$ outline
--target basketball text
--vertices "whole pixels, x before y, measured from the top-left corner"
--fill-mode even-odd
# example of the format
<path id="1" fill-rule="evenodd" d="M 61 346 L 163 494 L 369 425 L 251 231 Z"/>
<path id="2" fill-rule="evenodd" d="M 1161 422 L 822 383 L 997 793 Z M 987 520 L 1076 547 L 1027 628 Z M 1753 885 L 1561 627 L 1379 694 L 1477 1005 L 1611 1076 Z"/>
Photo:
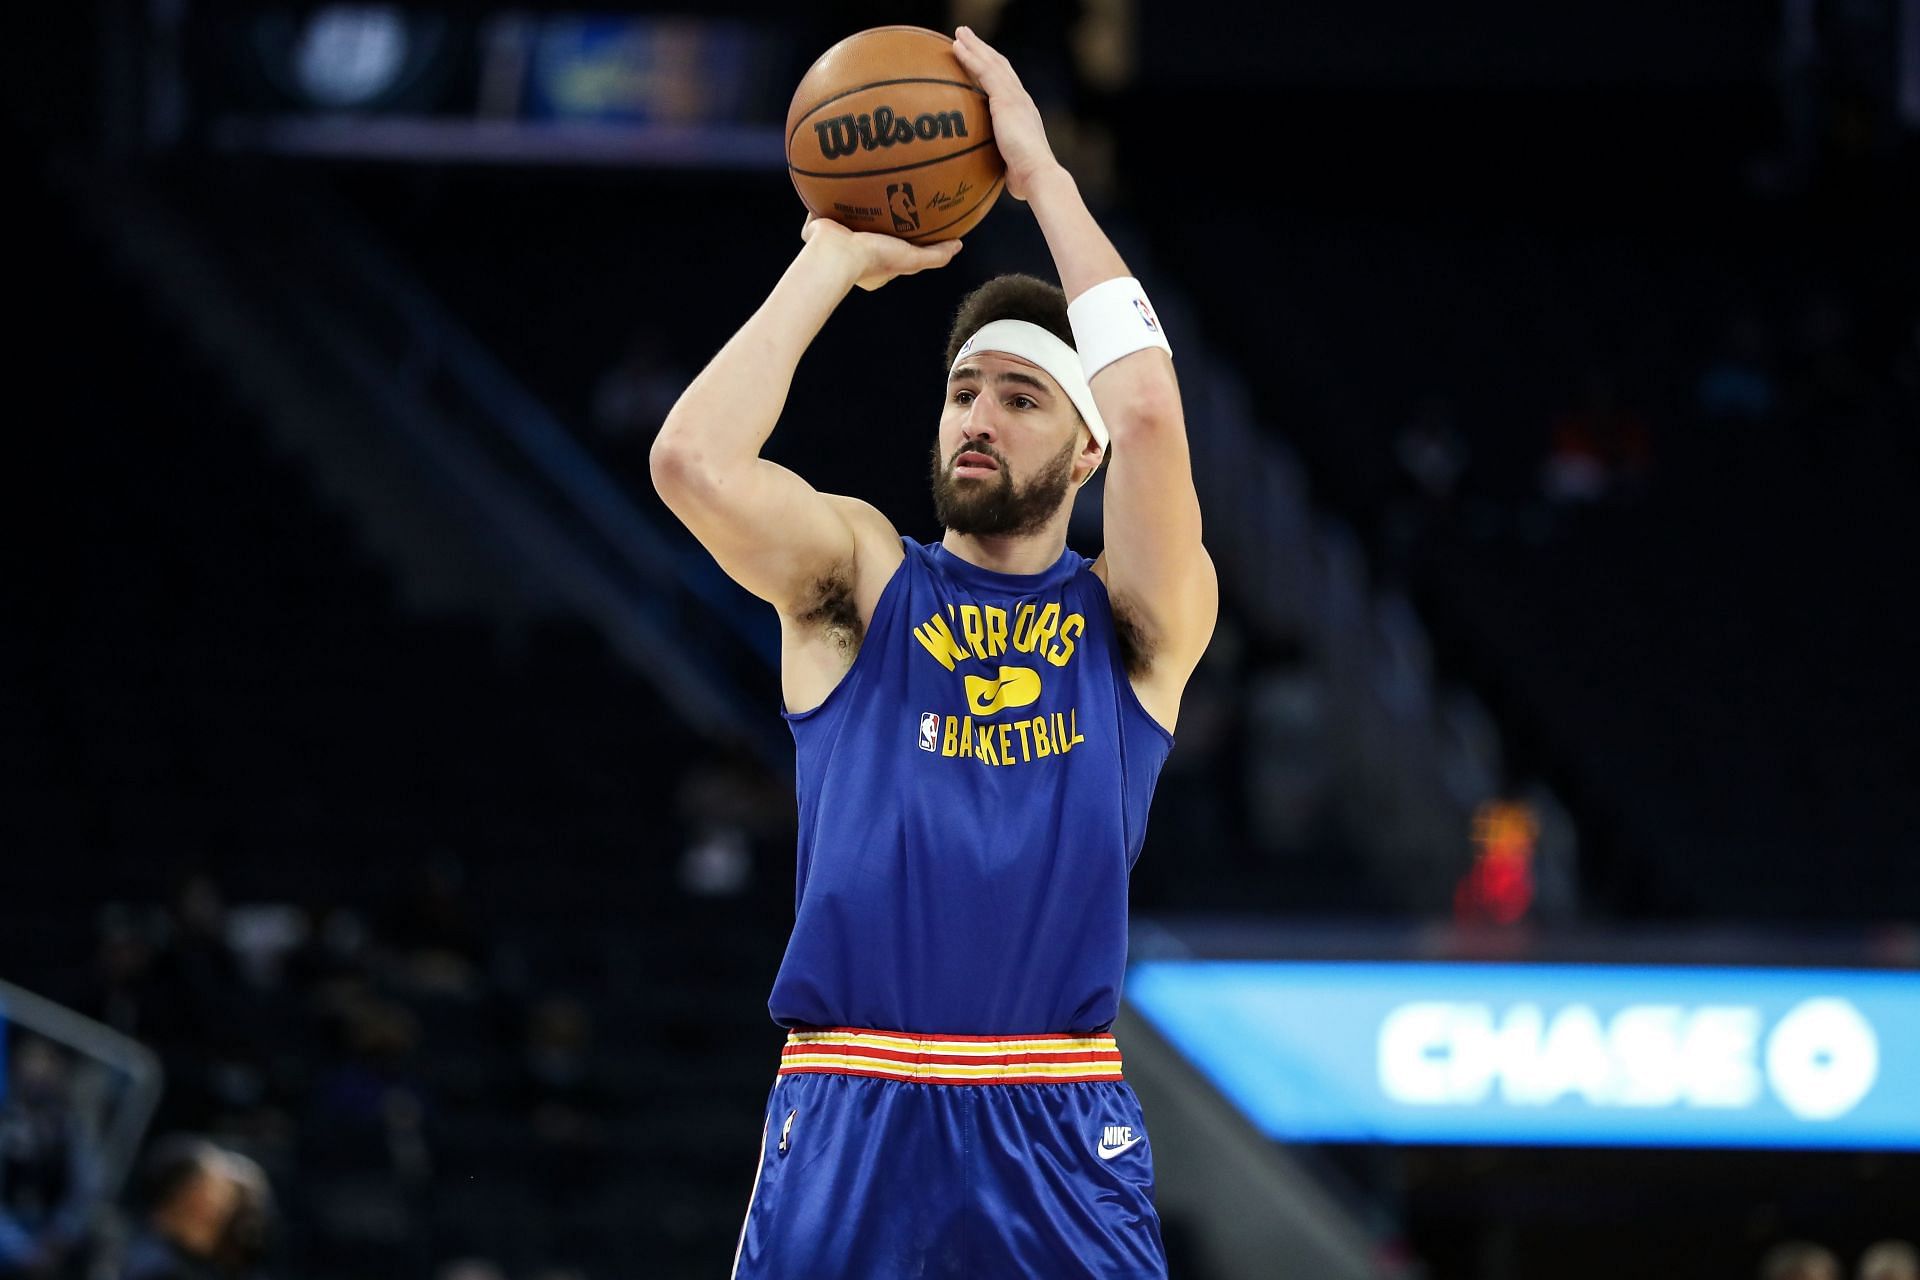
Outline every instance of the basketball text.
<path id="1" fill-rule="evenodd" d="M 955 758 L 970 758 L 983 765 L 1004 767 L 1067 753 L 1086 740 L 1077 729 L 1077 710 L 1062 712 L 997 724 L 976 724 L 970 716 L 944 716 L 939 755 Z"/>

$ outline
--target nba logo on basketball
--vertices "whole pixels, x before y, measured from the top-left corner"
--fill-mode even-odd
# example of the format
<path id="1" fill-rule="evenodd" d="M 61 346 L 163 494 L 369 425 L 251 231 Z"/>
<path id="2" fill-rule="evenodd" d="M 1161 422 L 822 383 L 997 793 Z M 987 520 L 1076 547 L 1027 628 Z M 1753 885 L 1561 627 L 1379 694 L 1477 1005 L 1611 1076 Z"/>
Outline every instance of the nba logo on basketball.
<path id="1" fill-rule="evenodd" d="M 920 720 L 919 741 L 920 750 L 931 752 L 937 749 L 937 737 L 940 721 L 939 716 L 933 712 L 924 712 Z"/>
<path id="2" fill-rule="evenodd" d="M 896 232 L 910 232 L 919 230 L 920 224 L 912 183 L 889 183 L 886 189 L 888 206 Z"/>

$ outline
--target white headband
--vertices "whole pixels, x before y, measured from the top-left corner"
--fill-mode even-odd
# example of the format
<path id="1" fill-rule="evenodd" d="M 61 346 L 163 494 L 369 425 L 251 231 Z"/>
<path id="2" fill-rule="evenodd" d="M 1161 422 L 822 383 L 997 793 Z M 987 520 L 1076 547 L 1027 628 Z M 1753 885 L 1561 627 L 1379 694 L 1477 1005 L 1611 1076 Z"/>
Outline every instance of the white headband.
<path id="1" fill-rule="evenodd" d="M 1026 321 L 1002 319 L 988 323 L 973 334 L 960 349 L 954 361 L 955 368 L 970 355 L 982 351 L 994 351 L 1019 357 L 1037 366 L 1052 377 L 1076 408 L 1104 453 L 1109 444 L 1110 435 L 1094 401 L 1080 358 L 1074 348 L 1043 327 Z"/>

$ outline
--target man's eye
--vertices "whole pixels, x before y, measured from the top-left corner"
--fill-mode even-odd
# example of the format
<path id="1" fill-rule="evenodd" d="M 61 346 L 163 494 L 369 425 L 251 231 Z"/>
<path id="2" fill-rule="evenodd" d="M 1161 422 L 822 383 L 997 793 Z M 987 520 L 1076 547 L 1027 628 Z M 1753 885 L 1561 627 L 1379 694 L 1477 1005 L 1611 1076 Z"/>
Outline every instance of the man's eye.
<path id="1" fill-rule="evenodd" d="M 974 393 L 968 390 L 957 390 L 953 395 L 953 402 L 962 405 L 970 403 L 973 398 Z"/>
<path id="2" fill-rule="evenodd" d="M 1017 408 L 1028 409 L 1037 407 L 1037 402 L 1030 397 L 1022 395 L 1013 398 L 1012 402 Z"/>

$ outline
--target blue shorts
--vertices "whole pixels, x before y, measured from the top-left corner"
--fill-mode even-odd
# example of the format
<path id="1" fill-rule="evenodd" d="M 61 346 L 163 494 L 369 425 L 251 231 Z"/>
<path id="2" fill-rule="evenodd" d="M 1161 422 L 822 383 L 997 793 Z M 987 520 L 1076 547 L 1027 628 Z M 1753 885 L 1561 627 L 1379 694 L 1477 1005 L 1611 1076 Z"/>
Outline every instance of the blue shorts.
<path id="1" fill-rule="evenodd" d="M 935 1037 L 837 1028 L 792 1033 L 769 1101 L 759 1167 L 736 1253 L 734 1280 L 1074 1280 L 1162 1280 L 1168 1274 L 1153 1193 L 1151 1152 L 1138 1099 L 1121 1077 L 1111 1037 Z"/>

